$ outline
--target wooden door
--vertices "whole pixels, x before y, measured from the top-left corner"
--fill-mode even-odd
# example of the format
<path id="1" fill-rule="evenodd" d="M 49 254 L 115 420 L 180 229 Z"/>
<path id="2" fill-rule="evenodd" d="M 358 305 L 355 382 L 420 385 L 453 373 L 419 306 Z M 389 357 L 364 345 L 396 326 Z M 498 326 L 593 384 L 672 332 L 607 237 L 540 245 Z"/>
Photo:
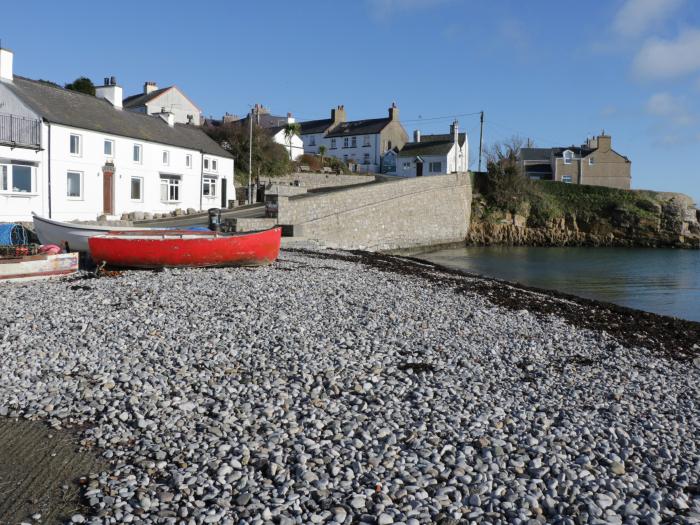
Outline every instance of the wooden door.
<path id="1" fill-rule="evenodd" d="M 416 176 L 419 177 L 423 176 L 423 162 L 418 161 L 420 162 L 416 162 Z"/>
<path id="2" fill-rule="evenodd" d="M 224 177 L 221 180 L 221 208 L 227 208 L 227 181 Z"/>
<path id="3" fill-rule="evenodd" d="M 113 206 L 113 173 L 108 171 L 103 172 L 103 213 L 106 215 L 112 215 L 114 211 Z"/>

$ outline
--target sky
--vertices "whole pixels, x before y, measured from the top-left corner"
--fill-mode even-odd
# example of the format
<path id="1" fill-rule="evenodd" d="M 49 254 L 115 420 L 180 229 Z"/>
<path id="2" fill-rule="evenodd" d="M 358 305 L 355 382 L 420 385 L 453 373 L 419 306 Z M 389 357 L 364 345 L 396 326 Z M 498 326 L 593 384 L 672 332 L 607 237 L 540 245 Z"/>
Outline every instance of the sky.
<path id="1" fill-rule="evenodd" d="M 349 120 L 384 117 L 393 101 L 399 106 L 401 120 L 410 136 L 416 128 L 423 133 L 447 132 L 454 118 L 469 135 L 472 169 L 478 165 L 479 111 L 485 113 L 484 145 L 516 135 L 531 139 L 540 147 L 579 145 L 602 130 L 611 135 L 614 149 L 632 160 L 632 187 L 686 193 L 700 202 L 700 80 L 700 2 L 696 0 L 594 0 L 588 3 L 570 0 L 348 0 L 168 1 L 121 1 L 116 12 L 113 3 L 74 0 L 69 3 L 48 1 L 11 2 L 1 7 L 0 34 L 3 46 L 13 50 L 15 74 L 65 83 L 84 75 L 98 83 L 106 76 L 115 76 L 126 96 L 140 92 L 145 81 L 178 86 L 209 116 L 219 117 L 226 112 L 244 115 L 252 104 L 261 103 L 280 116 L 290 111 L 299 121 L 329 117 L 331 108 L 343 103 Z"/>

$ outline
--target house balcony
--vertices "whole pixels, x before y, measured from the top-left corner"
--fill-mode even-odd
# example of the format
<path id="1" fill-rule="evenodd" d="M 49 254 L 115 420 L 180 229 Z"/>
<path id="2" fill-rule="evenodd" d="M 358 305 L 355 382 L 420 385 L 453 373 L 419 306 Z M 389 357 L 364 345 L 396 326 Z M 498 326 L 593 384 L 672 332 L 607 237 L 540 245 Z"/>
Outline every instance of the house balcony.
<path id="1" fill-rule="evenodd" d="M 24 117 L 0 113 L 0 144 L 15 147 L 19 147 L 37 149 L 41 149 L 41 121 Z"/>

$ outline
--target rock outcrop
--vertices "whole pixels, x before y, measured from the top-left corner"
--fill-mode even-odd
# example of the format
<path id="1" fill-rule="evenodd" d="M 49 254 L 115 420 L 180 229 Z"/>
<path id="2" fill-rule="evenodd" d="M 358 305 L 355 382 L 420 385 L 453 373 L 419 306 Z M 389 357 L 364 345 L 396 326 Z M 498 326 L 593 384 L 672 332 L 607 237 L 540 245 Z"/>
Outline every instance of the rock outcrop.
<path id="1" fill-rule="evenodd" d="M 645 213 L 640 214 L 623 207 L 612 207 L 605 216 L 579 213 L 575 210 L 568 211 L 564 217 L 549 220 L 540 225 L 528 211 L 518 214 L 488 210 L 482 199 L 475 195 L 470 229 L 467 239 L 468 244 L 479 245 L 575 246 L 660 247 L 700 248 L 700 210 L 696 209 L 691 198 L 685 195 L 676 193 L 657 193 L 654 200 L 642 200 L 638 205 Z"/>

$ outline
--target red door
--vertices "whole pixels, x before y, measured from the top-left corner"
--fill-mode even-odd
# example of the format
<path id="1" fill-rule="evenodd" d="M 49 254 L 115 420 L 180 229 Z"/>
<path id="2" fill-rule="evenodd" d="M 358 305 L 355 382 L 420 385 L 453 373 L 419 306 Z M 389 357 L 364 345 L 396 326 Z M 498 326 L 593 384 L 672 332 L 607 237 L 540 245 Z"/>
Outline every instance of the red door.
<path id="1" fill-rule="evenodd" d="M 103 213 L 106 215 L 112 215 L 114 210 L 113 209 L 113 173 L 106 170 L 103 174 Z"/>

